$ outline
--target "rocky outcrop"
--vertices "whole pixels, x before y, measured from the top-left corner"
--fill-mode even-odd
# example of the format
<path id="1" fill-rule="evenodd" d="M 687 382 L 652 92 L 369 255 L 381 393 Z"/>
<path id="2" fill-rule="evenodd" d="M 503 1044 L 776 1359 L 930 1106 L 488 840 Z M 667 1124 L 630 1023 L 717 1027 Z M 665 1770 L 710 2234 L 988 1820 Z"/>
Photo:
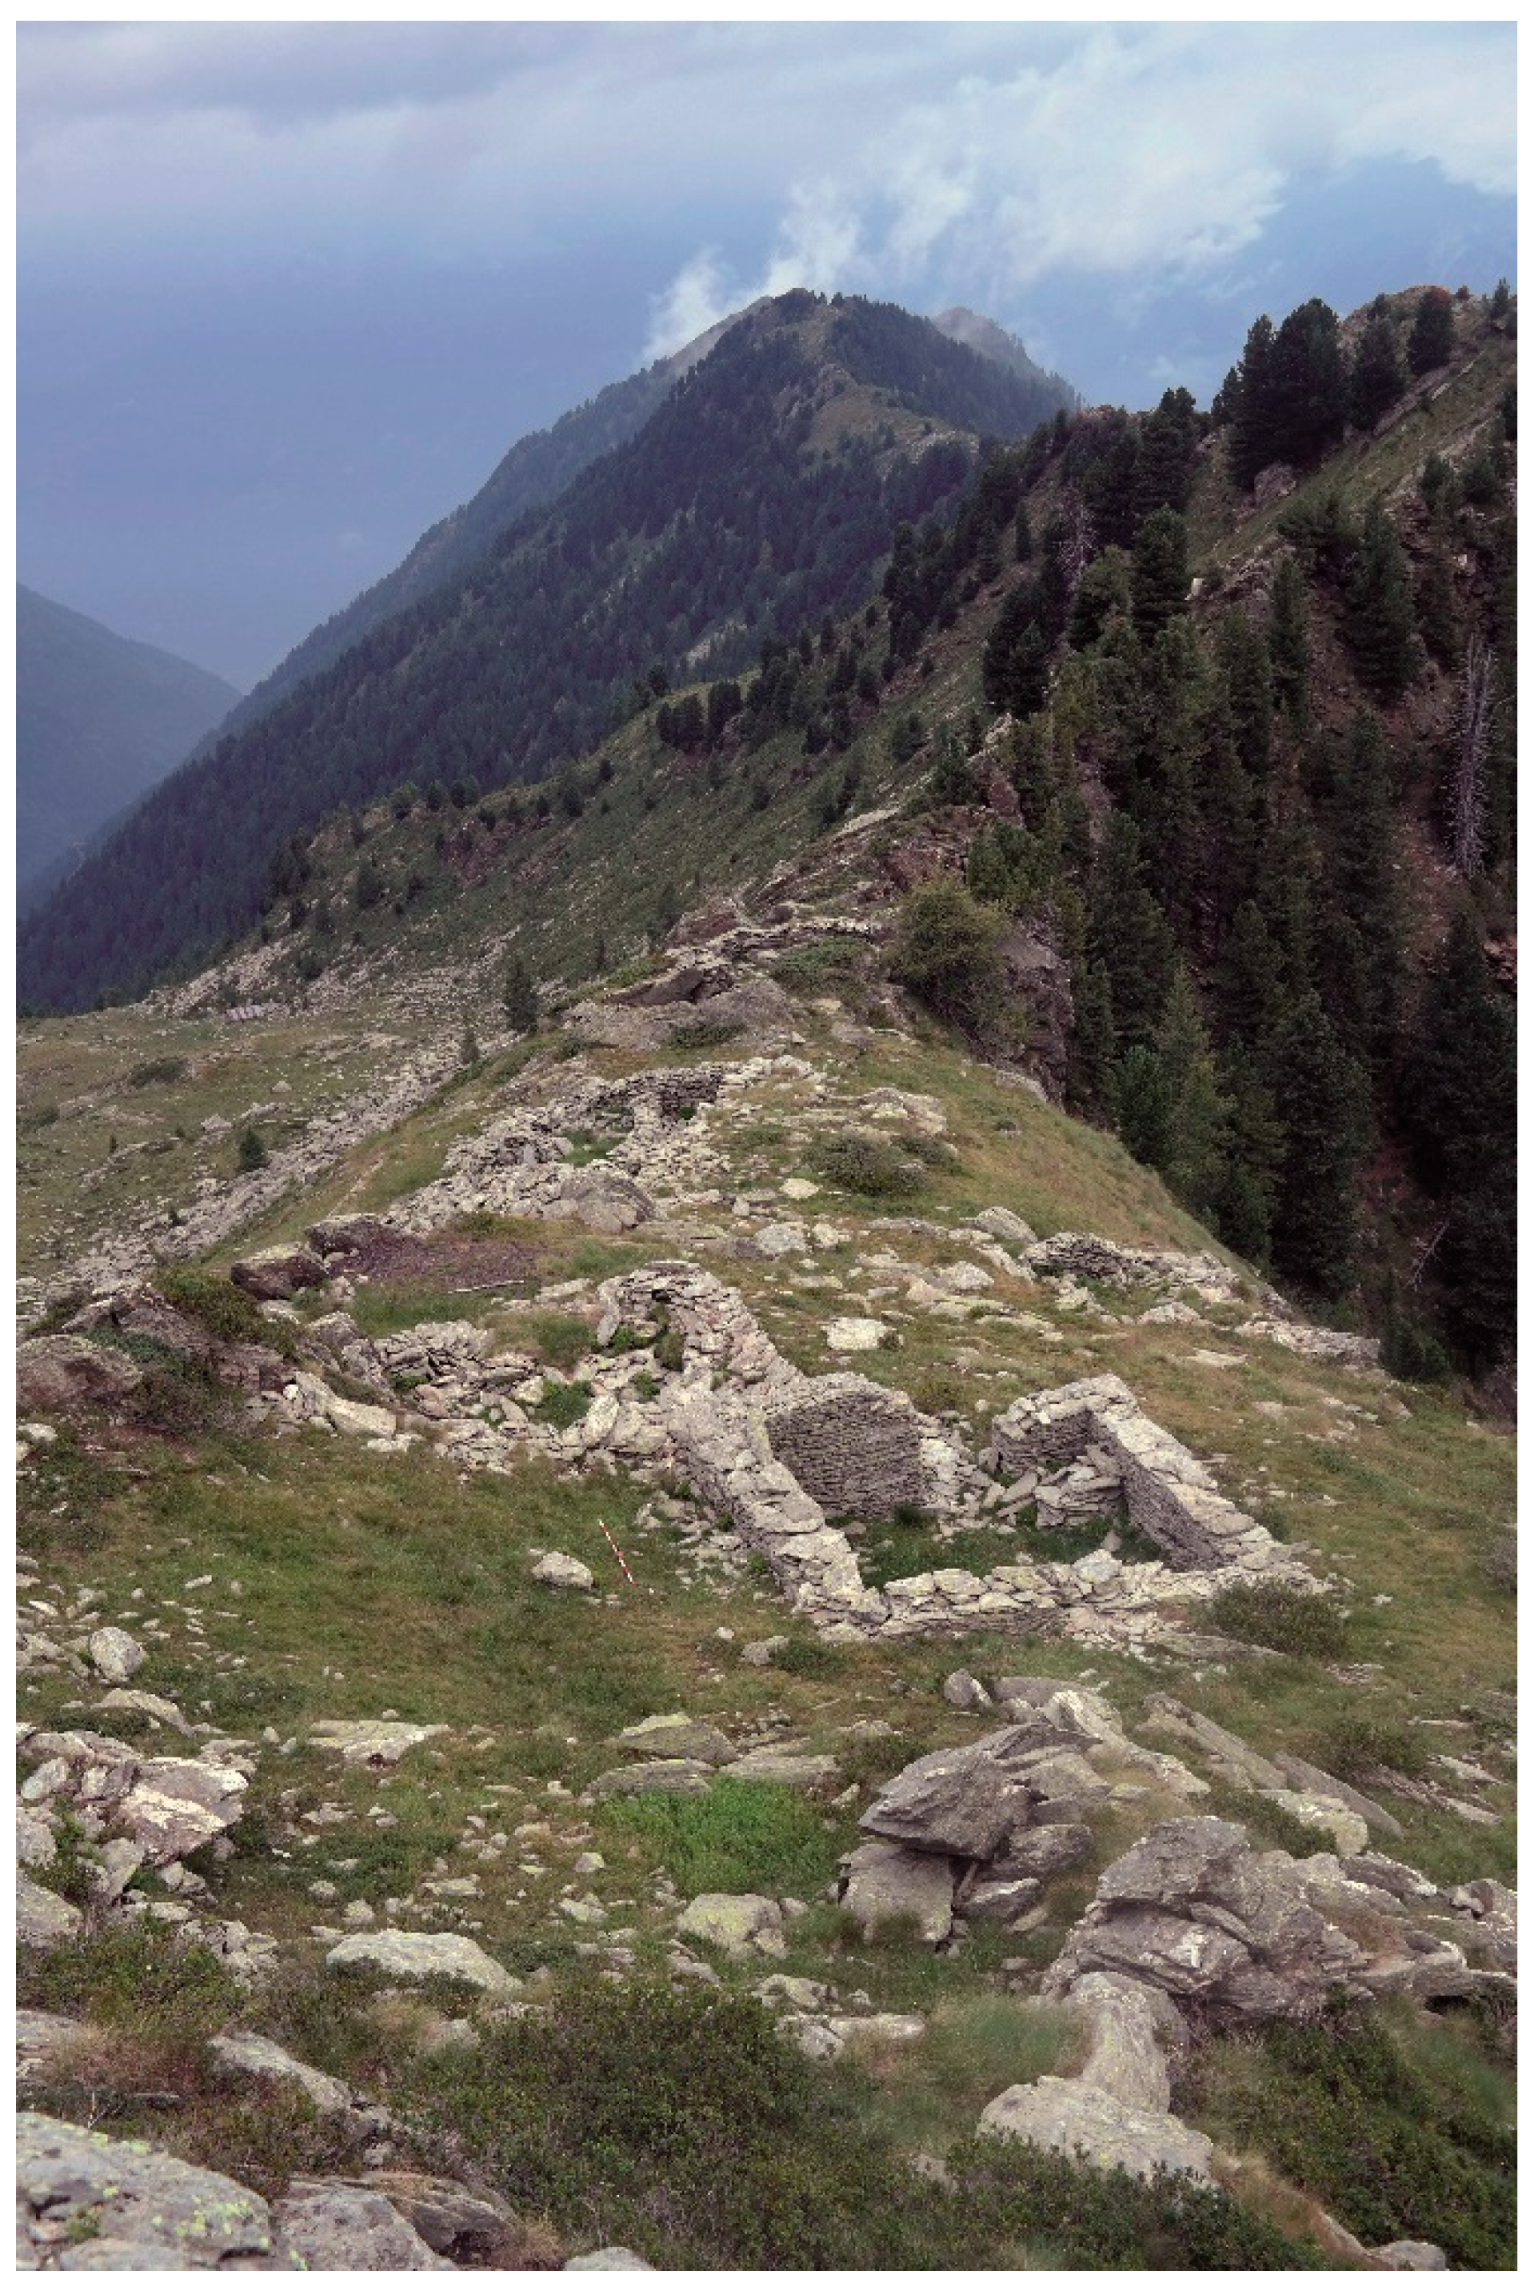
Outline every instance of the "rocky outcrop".
<path id="1" fill-rule="evenodd" d="M 16 2122 L 19 2259 L 27 2268 L 80 2268 L 79 2252 L 88 2248 L 90 2269 L 173 2270 L 190 2269 L 297 2269 L 295 2260 L 281 2255 L 266 2200 L 225 2176 L 189 2165 L 148 2147 L 33 2113 L 22 2113 Z"/>

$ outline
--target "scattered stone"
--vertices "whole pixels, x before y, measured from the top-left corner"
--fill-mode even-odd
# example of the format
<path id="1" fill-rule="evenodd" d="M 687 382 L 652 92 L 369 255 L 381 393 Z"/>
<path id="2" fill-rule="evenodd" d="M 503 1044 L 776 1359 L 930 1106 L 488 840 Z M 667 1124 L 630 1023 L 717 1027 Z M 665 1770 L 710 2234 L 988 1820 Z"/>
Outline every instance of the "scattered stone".
<path id="1" fill-rule="evenodd" d="M 620 1732 L 616 1743 L 642 1756 L 655 1759 L 695 1761 L 714 1766 L 735 1761 L 738 1752 L 724 1734 L 711 1725 L 678 1713 L 652 1716 Z"/>
<path id="2" fill-rule="evenodd" d="M 887 1324 L 874 1318 L 854 1317 L 841 1317 L 830 1322 L 825 1330 L 825 1340 L 830 1349 L 840 1352 L 864 1352 L 881 1349 L 892 1331 Z"/>
<path id="3" fill-rule="evenodd" d="M 755 1894 L 713 1894 L 698 1895 L 686 1908 L 676 1925 L 679 1937 L 705 1941 L 736 1957 L 751 1951 L 777 1955 L 785 1953 L 782 1908 L 777 1901 Z"/>
<path id="4" fill-rule="evenodd" d="M 642 2257 L 624 2246 L 614 2245 L 568 2260 L 562 2268 L 566 2271 L 646 2270 L 653 2268 Z"/>
<path id="5" fill-rule="evenodd" d="M 91 1663 L 108 1684 L 126 1685 L 147 1660 L 147 1654 L 141 1645 L 123 1629 L 113 1626 L 105 1626 L 94 1631 L 88 1639 L 87 1650 Z"/>
<path id="6" fill-rule="evenodd" d="M 38 1950 L 47 1950 L 80 1936 L 83 1925 L 80 1910 L 71 1903 L 18 1872 L 16 1888 L 16 1938 L 21 1945 Z"/>
<path id="7" fill-rule="evenodd" d="M 594 1800 L 652 1794 L 698 1795 L 707 1792 L 714 1775 L 712 1766 L 691 1760 L 654 1760 L 612 1770 L 598 1776 L 587 1791 Z"/>
<path id="8" fill-rule="evenodd" d="M 448 1732 L 448 1725 L 378 1720 L 347 1721 L 327 1720 L 312 1725 L 308 1736 L 311 1744 L 338 1752 L 346 1764 L 390 1767 L 397 1764 L 408 1749 Z"/>

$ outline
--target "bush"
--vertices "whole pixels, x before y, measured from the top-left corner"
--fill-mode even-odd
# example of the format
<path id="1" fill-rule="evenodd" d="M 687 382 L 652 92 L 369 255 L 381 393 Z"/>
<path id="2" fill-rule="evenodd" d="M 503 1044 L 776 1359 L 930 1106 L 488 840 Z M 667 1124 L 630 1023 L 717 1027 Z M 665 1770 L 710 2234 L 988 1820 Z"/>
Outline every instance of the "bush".
<path id="1" fill-rule="evenodd" d="M 544 1363 L 566 1372 L 588 1355 L 593 1345 L 592 1330 L 584 1320 L 570 1313 L 544 1312 L 531 1315 L 526 1322 L 528 1336 L 537 1357 Z"/>
<path id="2" fill-rule="evenodd" d="M 679 1048 L 696 1049 L 720 1045 L 737 1037 L 744 1029 L 741 1021 L 699 1017 L 677 1026 L 670 1036 L 671 1045 Z"/>
<path id="3" fill-rule="evenodd" d="M 569 1428 L 586 1416 L 593 1401 L 593 1390 L 587 1382 L 580 1380 L 569 1383 L 553 1383 L 548 1386 L 543 1397 L 532 1410 L 537 1419 L 560 1430 Z"/>
<path id="4" fill-rule="evenodd" d="M 1347 1645 L 1346 1624 L 1329 1599 L 1275 1583 L 1255 1584 L 1239 1582 L 1221 1591 L 1208 1608 L 1210 1624 L 1225 1634 L 1290 1656 L 1327 1660 L 1342 1657 Z"/>
<path id="5" fill-rule="evenodd" d="M 926 1189 L 928 1178 L 922 1165 L 902 1146 L 885 1137 L 868 1135 L 843 1135 L 824 1139 L 814 1146 L 809 1159 L 815 1173 L 838 1188 L 868 1198 L 909 1198 Z"/>
<path id="6" fill-rule="evenodd" d="M 254 1172 L 267 1167 L 270 1153 L 258 1128 L 251 1126 L 242 1131 L 237 1148 L 237 1166 L 241 1173 Z"/>
<path id="7" fill-rule="evenodd" d="M 978 1042 L 997 1044 L 1016 1027 L 1005 1008 L 1005 970 L 999 948 L 1004 917 L 976 900 L 962 884 L 943 878 L 914 891 L 902 908 L 889 972 L 933 1014 Z"/>
<path id="8" fill-rule="evenodd" d="M 126 1084 L 136 1090 L 160 1082 L 168 1083 L 177 1081 L 185 1077 L 188 1067 L 184 1057 L 163 1057 L 146 1061 L 134 1067 L 126 1076 Z"/>
<path id="9" fill-rule="evenodd" d="M 1449 1379 L 1452 1369 L 1449 1355 L 1439 1338 L 1419 1321 L 1393 1317 L 1388 1323 L 1379 1345 L 1379 1362 L 1385 1371 L 1397 1378 L 1422 1383 L 1442 1382 Z"/>
<path id="10" fill-rule="evenodd" d="M 297 1356 L 297 1332 L 287 1322 L 263 1316 L 253 1298 L 225 1277 L 190 1266 L 160 1266 L 153 1279 L 160 1296 L 176 1310 L 200 1324 L 216 1341 L 232 1344 L 263 1344 L 289 1357 Z"/>
<path id="11" fill-rule="evenodd" d="M 1348 1714 L 1333 1723 L 1319 1742 L 1316 1757 L 1321 1766 L 1342 1779 L 1361 1781 L 1373 1770 L 1384 1768 L 1417 1777 L 1425 1771 L 1428 1758 L 1416 1732 L 1363 1714 Z"/>

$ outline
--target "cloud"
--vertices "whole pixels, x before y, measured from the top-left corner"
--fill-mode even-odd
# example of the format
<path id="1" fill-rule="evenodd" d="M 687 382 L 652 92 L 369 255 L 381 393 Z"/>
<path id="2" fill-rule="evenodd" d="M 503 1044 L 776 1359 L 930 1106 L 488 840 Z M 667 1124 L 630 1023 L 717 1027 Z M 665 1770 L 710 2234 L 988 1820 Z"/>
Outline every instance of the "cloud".
<path id="1" fill-rule="evenodd" d="M 835 170 L 800 177 L 789 190 L 766 263 L 753 283 L 728 273 L 713 250 L 707 268 L 711 311 L 796 284 L 918 296 L 924 290 L 1007 306 L 1048 278 L 1206 280 L 1261 237 L 1295 179 L 1385 157 L 1434 162 L 1449 179 L 1495 195 L 1513 188 L 1515 169 L 1514 81 L 1508 28 L 1392 24 L 1381 37 L 1374 26 L 1171 26 L 1096 31 L 1004 73 L 966 72 L 932 98 L 868 112 Z M 655 340 L 671 298 L 655 302 Z"/>

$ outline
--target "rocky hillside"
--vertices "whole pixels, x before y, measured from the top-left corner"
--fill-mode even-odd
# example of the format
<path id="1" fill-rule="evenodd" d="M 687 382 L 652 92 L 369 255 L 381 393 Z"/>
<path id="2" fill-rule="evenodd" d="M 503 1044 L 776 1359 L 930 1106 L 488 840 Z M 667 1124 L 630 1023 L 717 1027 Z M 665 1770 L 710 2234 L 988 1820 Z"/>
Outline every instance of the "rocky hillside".
<path id="1" fill-rule="evenodd" d="M 22 2243 L 32 2263 L 223 2268 L 1506 2268 L 1512 2258 L 1512 1450 L 1453 1395 L 1389 1379 L 1365 1340 L 1315 1326 L 1210 1238 L 1118 1144 L 939 1032 L 874 961 L 875 923 L 844 896 L 843 840 L 755 911 L 717 904 L 689 915 L 642 974 L 564 994 L 536 1032 L 485 1029 L 468 1062 L 438 1038 L 331 1068 L 329 1106 L 261 1107 L 263 1018 L 225 1027 L 148 1008 L 70 1021 L 49 1054 L 95 1030 L 91 1122 L 149 1100 L 169 1133 L 217 1089 L 268 1153 L 38 1284 L 21 1360 Z M 331 1055 L 380 1035 L 359 1001 L 326 1015 Z"/>

